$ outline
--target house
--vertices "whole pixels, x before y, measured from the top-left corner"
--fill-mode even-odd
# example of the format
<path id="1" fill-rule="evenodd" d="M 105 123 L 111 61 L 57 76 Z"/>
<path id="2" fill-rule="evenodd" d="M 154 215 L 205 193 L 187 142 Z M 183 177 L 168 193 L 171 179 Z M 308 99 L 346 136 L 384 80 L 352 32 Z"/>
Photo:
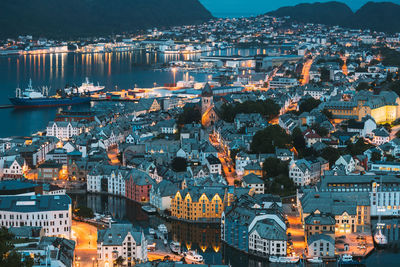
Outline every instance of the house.
<path id="1" fill-rule="evenodd" d="M 159 128 L 159 132 L 163 134 L 175 134 L 177 131 L 177 125 L 175 120 L 173 119 L 169 119 L 171 120 L 165 120 L 161 121 L 155 125 Z"/>
<path id="2" fill-rule="evenodd" d="M 306 142 L 307 147 L 311 147 L 314 144 L 322 141 L 322 137 L 317 134 L 314 129 L 308 128 L 307 130 L 303 132 L 303 135 Z"/>
<path id="3" fill-rule="evenodd" d="M 97 263 L 99 267 L 106 267 L 113 266 L 115 261 L 118 257 L 122 257 L 124 260 L 124 265 L 133 266 L 138 262 L 142 262 L 147 261 L 147 241 L 142 230 L 135 229 L 132 224 L 125 224 L 119 223 L 117 224 L 113 224 L 107 229 L 98 230 L 97 237 Z"/>
<path id="4" fill-rule="evenodd" d="M 242 178 L 242 183 L 243 187 L 248 187 L 253 189 L 255 194 L 264 194 L 264 181 L 258 176 L 253 173 L 250 173 Z"/>
<path id="5" fill-rule="evenodd" d="M 370 116 L 366 116 L 360 121 L 353 120 L 349 120 L 348 123 L 347 131 L 349 132 L 353 132 L 358 133 L 360 137 L 367 137 L 372 136 L 372 132 L 376 129 L 376 124 L 374 119 Z"/>
<path id="6" fill-rule="evenodd" d="M 335 239 L 332 237 L 328 235 L 322 234 L 317 234 L 311 236 L 307 238 L 307 249 L 308 253 L 307 256 L 310 257 L 328 257 L 330 258 L 335 256 Z"/>
<path id="7" fill-rule="evenodd" d="M 313 235 L 319 234 L 323 234 L 328 235 L 334 238 L 335 236 L 335 226 L 336 222 L 334 217 L 333 216 L 329 214 L 321 213 L 319 211 L 315 212 L 313 212 L 304 219 L 304 225 L 306 238 L 307 238 Z"/>
<path id="8" fill-rule="evenodd" d="M 321 175 L 322 170 L 321 165 L 324 169 L 327 162 L 322 159 L 300 159 L 298 160 L 292 160 L 289 165 L 289 178 L 291 178 L 296 185 L 303 186 L 308 185 L 312 183 L 316 183 L 319 179 Z"/>
<path id="9" fill-rule="evenodd" d="M 218 158 L 211 154 L 205 159 L 207 159 L 206 163 L 209 170 L 211 174 L 217 174 L 221 175 L 222 171 L 222 166 L 221 162 Z"/>
<path id="10" fill-rule="evenodd" d="M 261 177 L 263 174 L 262 168 L 261 167 L 259 163 L 255 163 L 251 162 L 245 166 L 244 169 L 244 176 L 251 174 L 251 173 Z"/>
<path id="11" fill-rule="evenodd" d="M 356 163 L 352 156 L 350 155 L 341 155 L 335 163 L 335 166 L 338 166 L 343 165 L 346 172 L 346 174 L 352 173 L 355 169 L 356 165 Z"/>
<path id="12" fill-rule="evenodd" d="M 171 201 L 174 196 L 179 189 L 177 185 L 167 180 L 164 180 L 159 183 L 154 185 L 151 187 L 149 197 L 150 195 L 150 204 L 156 208 L 160 211 L 170 210 L 171 208 Z"/>
<path id="13" fill-rule="evenodd" d="M 72 122 L 66 121 L 50 121 L 47 126 L 46 131 L 46 136 L 52 136 L 56 137 L 61 140 L 66 140 L 72 137 L 73 136 L 81 134 L 83 130 L 83 125 L 77 122 L 71 121 Z"/>
<path id="14" fill-rule="evenodd" d="M 17 156 L 13 158 L 8 160 L 0 161 L 0 164 L 2 163 L 2 167 L 1 164 L 2 170 L 2 178 L 5 179 L 18 178 L 22 178 L 24 174 L 24 173 L 28 168 L 26 164 L 26 162 L 23 157 Z"/>
<path id="15" fill-rule="evenodd" d="M 62 169 L 62 164 L 54 161 L 48 161 L 41 164 L 37 167 L 37 177 L 38 181 L 45 181 L 49 182 L 50 181 L 57 180 L 59 177 L 60 172 Z"/>
<path id="16" fill-rule="evenodd" d="M 149 202 L 150 198 L 150 191 L 152 186 L 157 183 L 151 178 L 149 174 L 143 171 L 135 169 L 131 169 L 127 178 L 126 183 L 126 197 L 131 200 L 138 202 Z"/>
<path id="17" fill-rule="evenodd" d="M 372 131 L 372 137 L 373 135 L 372 143 L 378 146 L 379 146 L 390 141 L 390 134 L 383 126 Z"/>
<path id="18" fill-rule="evenodd" d="M 262 256 L 286 256 L 286 251 L 287 237 L 285 228 L 283 228 L 273 219 L 266 219 L 257 221 L 249 233 L 249 252 L 255 255 Z"/>

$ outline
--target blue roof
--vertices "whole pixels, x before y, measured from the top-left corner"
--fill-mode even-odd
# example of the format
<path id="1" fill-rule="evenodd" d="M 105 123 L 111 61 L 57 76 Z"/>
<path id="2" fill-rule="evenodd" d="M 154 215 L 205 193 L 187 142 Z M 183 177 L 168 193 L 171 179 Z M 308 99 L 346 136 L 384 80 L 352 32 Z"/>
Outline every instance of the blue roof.
<path id="1" fill-rule="evenodd" d="M 0 182 L 0 191 L 5 190 L 17 190 L 37 187 L 39 185 L 34 183 L 24 181 L 16 180 L 6 180 Z"/>
<path id="2" fill-rule="evenodd" d="M 0 196 L 0 211 L 21 212 L 27 212 L 25 213 L 34 212 L 42 212 L 58 210 L 59 211 L 64 210 L 68 210 L 71 204 L 71 198 L 67 195 L 34 195 L 32 196 Z"/>

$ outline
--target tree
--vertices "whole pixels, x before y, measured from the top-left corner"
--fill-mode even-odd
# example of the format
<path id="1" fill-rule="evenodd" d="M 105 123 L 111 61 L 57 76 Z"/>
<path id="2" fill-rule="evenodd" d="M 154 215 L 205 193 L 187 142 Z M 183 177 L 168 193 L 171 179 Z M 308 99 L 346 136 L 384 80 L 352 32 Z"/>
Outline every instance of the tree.
<path id="1" fill-rule="evenodd" d="M 321 157 L 329 161 L 330 166 L 333 166 L 337 160 L 340 156 L 340 151 L 332 147 L 325 147 L 321 152 Z"/>
<path id="2" fill-rule="evenodd" d="M 182 125 L 183 124 L 189 124 L 194 122 L 195 123 L 199 123 L 201 119 L 201 114 L 198 108 L 197 108 L 193 106 L 186 106 L 183 108 L 183 112 L 178 116 L 178 121 L 177 119 L 178 124 Z"/>
<path id="3" fill-rule="evenodd" d="M 187 160 L 185 158 L 179 157 L 175 157 L 172 161 L 171 166 L 173 170 L 177 172 L 181 172 L 186 171 L 187 165 Z"/>
<path id="4" fill-rule="evenodd" d="M 74 210 L 74 214 L 79 217 L 84 218 L 93 218 L 94 216 L 93 210 L 90 208 L 85 206 L 81 206 Z"/>
<path id="5" fill-rule="evenodd" d="M 269 120 L 279 115 L 280 107 L 279 105 L 275 103 L 273 99 L 268 99 L 264 101 L 259 100 L 257 101 L 246 101 L 242 103 L 230 104 L 223 104 L 221 108 L 221 119 L 228 122 L 233 122 L 237 114 L 242 113 L 246 114 L 253 113 L 258 113 L 265 117 L 265 118 Z"/>
<path id="6" fill-rule="evenodd" d="M 278 125 L 271 125 L 256 133 L 253 137 L 251 145 L 251 151 L 254 153 L 275 153 L 275 147 L 284 148 L 291 144 L 291 137 Z"/>
<path id="7" fill-rule="evenodd" d="M 293 130 L 292 135 L 293 144 L 299 154 L 302 154 L 304 151 L 306 147 L 306 143 L 303 135 L 299 127 L 297 127 Z"/>
<path id="8" fill-rule="evenodd" d="M 240 187 L 242 183 L 239 179 L 235 179 L 234 182 L 234 186 L 236 187 Z"/>
<path id="9" fill-rule="evenodd" d="M 122 256 L 118 256 L 118 257 L 119 258 L 115 259 L 114 264 L 117 266 L 123 266 L 125 260 Z"/>
<path id="10" fill-rule="evenodd" d="M 283 175 L 283 174 L 273 178 L 271 182 L 267 188 L 267 193 L 276 194 L 280 195 L 281 196 L 285 196 L 294 195 L 296 192 L 296 187 L 292 179 L 289 178 L 288 175 Z"/>
<path id="11" fill-rule="evenodd" d="M 356 143 L 348 142 L 346 149 L 347 153 L 352 155 L 353 156 L 360 155 L 370 148 L 374 146 L 366 142 L 365 141 L 363 138 L 359 138 Z"/>
<path id="12" fill-rule="evenodd" d="M 276 158 L 270 157 L 264 160 L 263 167 L 264 177 L 275 177 L 281 175 L 288 175 L 289 170 L 288 169 L 288 163 L 286 162 L 282 162 L 280 159 Z"/>
<path id="13" fill-rule="evenodd" d="M 0 231 L 0 266 L 17 267 L 29 267 L 33 266 L 33 261 L 31 257 L 26 257 L 22 258 L 21 255 L 14 250 L 14 246 L 11 242 L 15 236 L 8 232 L 7 228 L 1 226 Z"/>
<path id="14" fill-rule="evenodd" d="M 381 159 L 381 154 L 378 152 L 374 151 L 373 153 L 372 151 L 371 157 L 371 161 L 373 162 L 380 161 Z"/>
<path id="15" fill-rule="evenodd" d="M 323 114 L 330 120 L 333 119 L 333 113 L 330 111 L 324 108 L 321 112 Z"/>
<path id="16" fill-rule="evenodd" d="M 329 133 L 329 132 L 326 128 L 322 127 L 318 124 L 315 124 L 311 126 L 311 130 L 312 128 L 316 133 L 322 137 L 326 137 Z"/>
<path id="17" fill-rule="evenodd" d="M 309 112 L 313 110 L 314 108 L 318 107 L 321 103 L 321 101 L 317 99 L 311 97 L 301 101 L 300 104 L 299 108 L 300 114 L 304 112 Z"/>
<path id="18" fill-rule="evenodd" d="M 329 82 L 330 80 L 330 73 L 329 69 L 328 69 L 324 67 L 325 68 L 321 68 L 320 70 L 321 76 L 321 81 L 324 82 Z"/>

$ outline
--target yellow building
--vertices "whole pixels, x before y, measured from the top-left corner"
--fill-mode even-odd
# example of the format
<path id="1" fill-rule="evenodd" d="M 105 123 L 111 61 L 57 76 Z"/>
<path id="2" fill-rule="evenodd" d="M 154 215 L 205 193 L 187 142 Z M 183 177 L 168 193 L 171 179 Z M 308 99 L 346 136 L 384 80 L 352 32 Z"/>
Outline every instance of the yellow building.
<path id="1" fill-rule="evenodd" d="M 171 201 L 171 216 L 172 216 L 178 219 L 192 221 L 216 221 L 220 219 L 225 206 L 230 204 L 230 199 L 229 195 L 225 189 L 221 188 L 210 187 L 192 186 L 194 187 L 189 187 L 183 190 L 178 191 Z"/>
<path id="2" fill-rule="evenodd" d="M 331 112 L 336 122 L 339 122 L 343 120 L 352 119 L 360 120 L 369 114 L 374 119 L 376 123 L 391 123 L 400 117 L 400 98 L 395 92 L 389 91 L 381 91 L 379 95 L 374 95 L 373 92 L 367 91 L 359 91 L 350 101 L 330 101 L 325 104 L 324 108 Z"/>

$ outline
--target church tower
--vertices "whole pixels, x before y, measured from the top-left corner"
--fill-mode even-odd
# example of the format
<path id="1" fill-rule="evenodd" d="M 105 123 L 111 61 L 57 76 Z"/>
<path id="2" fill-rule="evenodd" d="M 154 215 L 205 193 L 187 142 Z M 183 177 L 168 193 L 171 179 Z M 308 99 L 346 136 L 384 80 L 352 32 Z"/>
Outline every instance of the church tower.
<path id="1" fill-rule="evenodd" d="M 212 90 L 209 84 L 207 83 L 206 83 L 202 90 L 201 99 L 201 112 L 202 116 L 204 115 L 209 108 L 213 106 L 213 95 Z"/>

